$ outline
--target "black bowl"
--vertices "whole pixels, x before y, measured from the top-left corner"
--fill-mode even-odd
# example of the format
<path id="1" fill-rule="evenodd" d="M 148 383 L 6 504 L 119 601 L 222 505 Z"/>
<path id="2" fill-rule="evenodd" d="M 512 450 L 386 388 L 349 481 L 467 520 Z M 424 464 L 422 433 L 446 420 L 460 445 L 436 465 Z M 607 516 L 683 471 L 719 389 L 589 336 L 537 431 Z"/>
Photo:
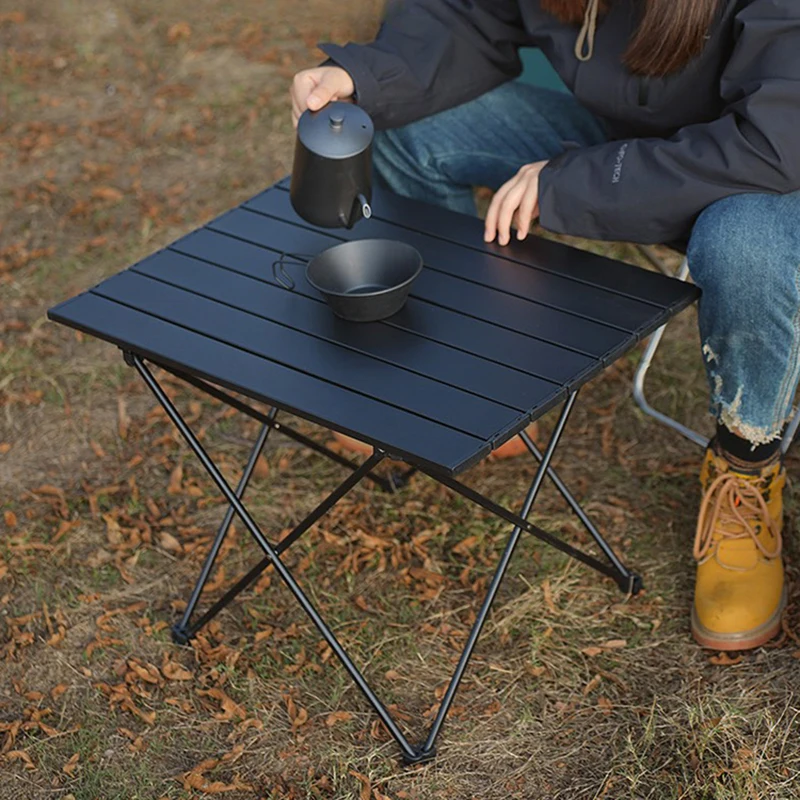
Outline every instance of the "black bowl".
<path id="1" fill-rule="evenodd" d="M 372 322 L 390 317 L 402 308 L 406 301 L 412 284 L 423 268 L 422 257 L 416 249 L 402 242 L 379 239 L 367 239 L 347 242 L 333 247 L 315 256 L 307 265 L 306 274 L 309 283 L 322 293 L 334 313 L 343 319 L 359 322 Z"/>

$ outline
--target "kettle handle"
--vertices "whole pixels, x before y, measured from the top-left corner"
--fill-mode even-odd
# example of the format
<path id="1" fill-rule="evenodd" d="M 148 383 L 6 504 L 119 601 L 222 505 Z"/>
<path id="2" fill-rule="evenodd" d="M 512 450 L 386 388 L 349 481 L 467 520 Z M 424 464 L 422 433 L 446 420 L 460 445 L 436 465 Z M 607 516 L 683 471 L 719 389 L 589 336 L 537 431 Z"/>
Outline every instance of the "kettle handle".
<path id="1" fill-rule="evenodd" d="M 296 285 L 294 280 L 286 270 L 286 263 L 296 265 L 307 265 L 310 260 L 314 257 L 313 255 L 284 252 L 272 263 L 272 268 L 273 276 L 278 284 L 289 291 L 293 291 Z"/>

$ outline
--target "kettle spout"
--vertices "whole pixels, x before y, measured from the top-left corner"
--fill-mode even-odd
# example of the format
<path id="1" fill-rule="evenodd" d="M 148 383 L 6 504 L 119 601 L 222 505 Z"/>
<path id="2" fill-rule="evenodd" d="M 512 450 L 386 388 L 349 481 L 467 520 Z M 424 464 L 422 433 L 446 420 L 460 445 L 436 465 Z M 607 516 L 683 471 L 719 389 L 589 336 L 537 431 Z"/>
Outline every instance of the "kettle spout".
<path id="1" fill-rule="evenodd" d="M 372 209 L 365 195 L 359 193 L 354 200 L 351 209 L 349 218 L 345 220 L 342 215 L 340 218 L 346 227 L 350 230 L 361 218 L 368 219 L 372 216 Z"/>

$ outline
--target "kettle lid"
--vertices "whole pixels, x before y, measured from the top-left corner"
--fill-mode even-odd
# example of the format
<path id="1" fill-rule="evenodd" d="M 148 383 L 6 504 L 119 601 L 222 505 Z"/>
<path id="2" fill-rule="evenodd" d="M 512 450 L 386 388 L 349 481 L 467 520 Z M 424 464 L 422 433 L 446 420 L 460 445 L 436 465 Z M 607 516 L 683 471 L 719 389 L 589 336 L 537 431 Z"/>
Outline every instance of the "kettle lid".
<path id="1" fill-rule="evenodd" d="M 364 152 L 371 145 L 374 135 L 374 125 L 368 114 L 359 106 L 343 102 L 333 102 L 315 112 L 307 110 L 299 118 L 297 135 L 300 141 L 307 149 L 320 157 L 334 159 L 346 159 Z"/>

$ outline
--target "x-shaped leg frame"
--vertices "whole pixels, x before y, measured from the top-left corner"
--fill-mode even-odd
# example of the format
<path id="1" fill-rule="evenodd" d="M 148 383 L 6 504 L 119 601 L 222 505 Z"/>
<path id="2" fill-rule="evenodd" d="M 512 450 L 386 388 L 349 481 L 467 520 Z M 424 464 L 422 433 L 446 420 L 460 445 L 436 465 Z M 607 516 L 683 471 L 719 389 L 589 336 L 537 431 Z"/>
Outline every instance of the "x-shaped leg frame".
<path id="1" fill-rule="evenodd" d="M 125 353 L 126 362 L 135 367 L 228 502 L 229 507 L 208 555 L 181 622 L 173 628 L 173 637 L 177 643 L 185 643 L 271 565 L 309 617 L 401 749 L 403 760 L 408 764 L 421 763 L 435 758 L 437 739 L 523 531 L 531 534 L 615 580 L 624 593 L 637 594 L 642 588 L 641 579 L 625 567 L 588 518 L 550 464 L 577 397 L 577 392 L 572 393 L 565 402 L 545 452 L 541 452 L 525 433 L 520 435 L 539 465 L 519 514 L 508 510 L 451 477 L 423 467 L 419 470 L 514 526 L 433 723 L 424 742 L 415 746 L 411 744 L 280 558 L 282 553 L 330 510 L 339 500 L 364 479 L 376 480 L 373 471 L 388 455 L 378 449 L 358 467 L 343 459 L 354 471 L 287 536 L 275 546 L 268 541 L 243 504 L 242 499 L 254 467 L 271 430 L 289 431 L 277 422 L 276 408 L 263 415 L 214 386 L 184 373 L 168 370 L 199 388 L 262 421 L 263 425 L 236 490 L 232 489 L 141 358 L 133 353 Z M 191 619 L 234 515 L 238 516 L 265 554 L 264 558 L 192 624 Z M 529 522 L 528 517 L 546 475 L 550 478 L 608 559 L 608 565 L 577 549 Z M 388 488 L 392 489 L 416 470 L 411 469 L 397 480 L 390 478 Z"/>

